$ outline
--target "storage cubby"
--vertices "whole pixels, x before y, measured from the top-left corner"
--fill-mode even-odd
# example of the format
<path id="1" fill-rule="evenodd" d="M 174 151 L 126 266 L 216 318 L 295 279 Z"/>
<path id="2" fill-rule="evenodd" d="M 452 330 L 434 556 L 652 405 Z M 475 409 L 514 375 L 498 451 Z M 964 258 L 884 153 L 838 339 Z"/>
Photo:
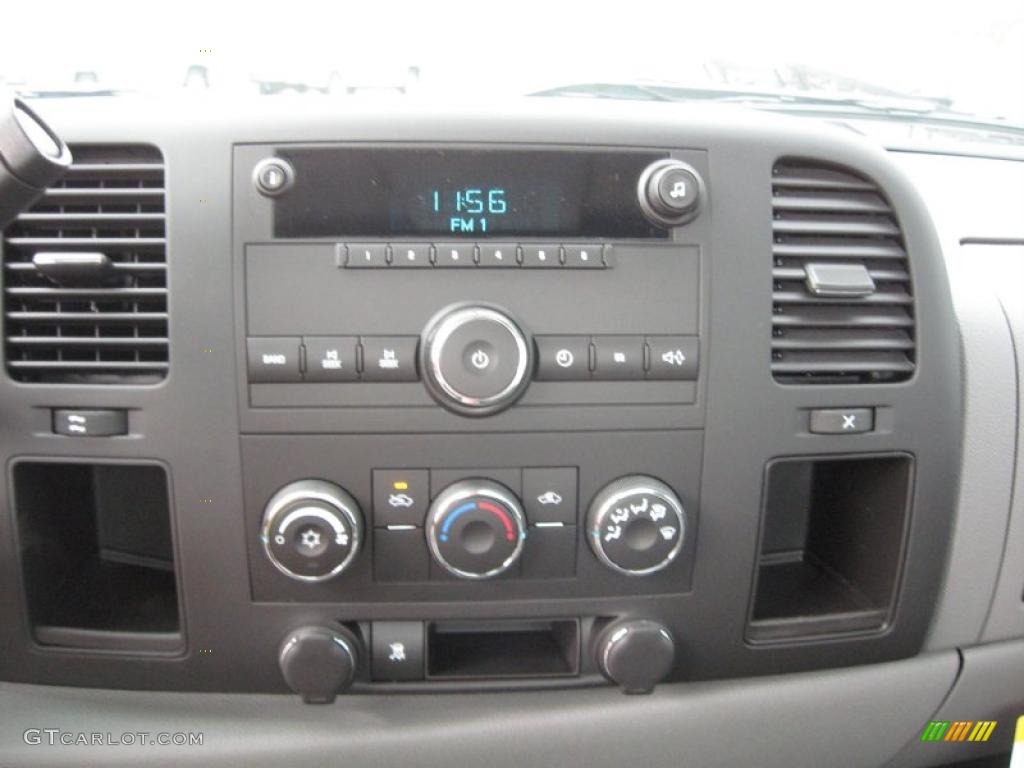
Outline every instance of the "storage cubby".
<path id="1" fill-rule="evenodd" d="M 903 556 L 912 481 L 912 458 L 903 454 L 861 457 L 785 459 L 772 462 L 767 469 L 758 566 L 753 603 L 747 636 L 751 642 L 771 642 L 807 636 L 884 630 L 887 626 L 897 589 Z"/>
<path id="2" fill-rule="evenodd" d="M 579 623 L 575 620 L 549 621 L 435 622 L 430 624 L 428 634 L 428 679 L 493 679 L 523 677 L 552 677 L 577 675 L 579 671 L 580 643 Z"/>
<path id="3" fill-rule="evenodd" d="M 25 597 L 35 640 L 42 645 L 134 651 L 175 651 L 182 646 L 166 472 L 161 466 L 149 464 L 22 461 L 13 467 L 14 498 Z"/>

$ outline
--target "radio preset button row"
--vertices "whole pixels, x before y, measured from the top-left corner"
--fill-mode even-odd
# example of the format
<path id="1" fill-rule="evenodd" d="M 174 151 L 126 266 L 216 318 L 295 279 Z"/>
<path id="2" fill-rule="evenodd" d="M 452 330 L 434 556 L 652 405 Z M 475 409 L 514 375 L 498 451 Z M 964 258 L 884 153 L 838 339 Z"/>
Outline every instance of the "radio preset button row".
<path id="1" fill-rule="evenodd" d="M 545 381 L 630 380 L 696 380 L 698 375 L 699 339 L 695 336 L 667 336 L 535 336 L 537 359 L 536 379 Z"/>
<path id="2" fill-rule="evenodd" d="M 608 267 L 610 246 L 605 244 L 529 244 L 488 242 L 480 243 L 372 243 L 345 243 L 337 245 L 337 259 L 340 266 L 353 269 L 378 268 L 503 268 L 542 268 L 603 269 Z"/>

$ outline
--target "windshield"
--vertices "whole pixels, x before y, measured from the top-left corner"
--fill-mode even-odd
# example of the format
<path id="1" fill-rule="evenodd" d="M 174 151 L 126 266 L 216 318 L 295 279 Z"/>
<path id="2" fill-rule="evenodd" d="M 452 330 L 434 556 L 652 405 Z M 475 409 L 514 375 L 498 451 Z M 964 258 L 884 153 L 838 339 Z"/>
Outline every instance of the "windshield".
<path id="1" fill-rule="evenodd" d="M 977 0 L 953 4 L 904 0 L 846 2 L 714 2 L 700 7 L 684 2 L 573 3 L 391 2 L 364 4 L 309 2 L 226 4 L 181 0 L 161 6 L 145 3 L 61 2 L 38 4 L 10 1 L 3 12 L 7 34 L 0 50 L 0 83 L 29 97 L 128 94 L 233 97 L 300 95 L 308 96 L 487 101 L 510 96 L 635 99 L 675 102 L 713 97 L 761 106 L 839 111 L 860 110 L 898 119 L 938 116 L 1002 126 L 1024 126 L 1024 4 L 1017 0 Z"/>

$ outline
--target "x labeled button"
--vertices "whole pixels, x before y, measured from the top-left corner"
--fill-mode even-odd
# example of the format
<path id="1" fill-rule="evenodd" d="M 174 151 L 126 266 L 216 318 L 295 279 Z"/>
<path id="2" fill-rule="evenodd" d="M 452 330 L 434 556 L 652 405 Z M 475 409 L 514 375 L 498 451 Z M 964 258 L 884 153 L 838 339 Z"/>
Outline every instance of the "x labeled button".
<path id="1" fill-rule="evenodd" d="M 810 411 L 809 426 L 809 431 L 816 434 L 831 434 L 835 435 L 848 434 L 859 434 L 872 431 L 874 427 L 874 408 L 849 408 L 847 409 L 818 409 Z"/>

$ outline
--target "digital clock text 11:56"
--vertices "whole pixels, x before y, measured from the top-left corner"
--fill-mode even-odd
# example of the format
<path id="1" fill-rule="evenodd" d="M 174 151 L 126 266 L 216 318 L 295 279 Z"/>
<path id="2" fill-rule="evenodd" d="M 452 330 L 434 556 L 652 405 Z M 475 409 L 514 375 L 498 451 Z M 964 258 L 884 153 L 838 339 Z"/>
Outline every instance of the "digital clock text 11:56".
<path id="1" fill-rule="evenodd" d="M 485 188 L 463 188 L 452 190 L 432 190 L 431 197 L 432 209 L 435 213 L 447 218 L 447 228 L 449 232 L 457 233 L 488 232 L 489 217 L 505 216 L 508 211 L 505 189 L 493 187 Z"/>

